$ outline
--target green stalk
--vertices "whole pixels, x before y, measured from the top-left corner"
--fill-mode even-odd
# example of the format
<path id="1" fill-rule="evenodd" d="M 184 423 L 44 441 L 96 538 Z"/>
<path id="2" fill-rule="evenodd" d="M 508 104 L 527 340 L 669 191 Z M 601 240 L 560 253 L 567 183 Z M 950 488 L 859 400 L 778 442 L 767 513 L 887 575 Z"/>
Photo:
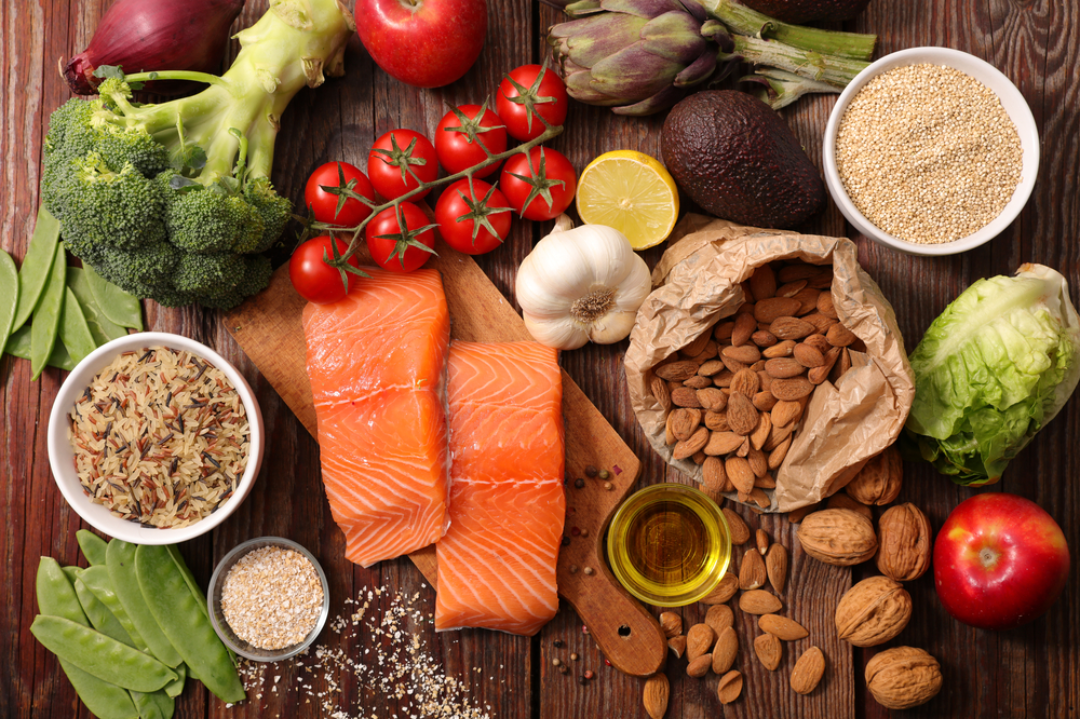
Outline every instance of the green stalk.
<path id="1" fill-rule="evenodd" d="M 701 5 L 708 15 L 720 21 L 735 34 L 764 39 L 772 39 L 802 50 L 858 60 L 868 60 L 872 57 L 877 41 L 877 35 L 834 31 L 784 23 L 731 0 L 693 0 Z"/>
<path id="2" fill-rule="evenodd" d="M 834 85 L 804 78 L 783 70 L 765 67 L 757 70 L 754 74 L 742 77 L 738 82 L 749 82 L 758 83 L 761 87 L 756 88 L 752 93 L 775 110 L 782 108 L 792 103 L 803 95 L 813 93 L 838 93 L 842 90 Z"/>
<path id="3" fill-rule="evenodd" d="M 843 88 L 862 70 L 870 64 L 866 62 L 799 49 L 777 41 L 763 40 L 734 34 L 735 55 L 742 57 L 746 62 L 757 65 L 768 65 L 785 70 L 807 79 L 824 82 Z"/>

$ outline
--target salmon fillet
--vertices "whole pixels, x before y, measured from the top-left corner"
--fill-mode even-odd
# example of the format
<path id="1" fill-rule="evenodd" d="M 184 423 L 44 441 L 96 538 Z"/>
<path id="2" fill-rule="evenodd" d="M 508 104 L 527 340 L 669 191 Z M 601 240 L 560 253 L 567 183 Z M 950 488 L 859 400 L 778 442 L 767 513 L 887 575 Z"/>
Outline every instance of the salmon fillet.
<path id="1" fill-rule="evenodd" d="M 561 402 L 562 388 L 556 350 L 534 343 L 477 343 L 456 341 L 451 344 L 448 367 L 450 422 L 451 473 L 450 528 L 436 546 L 438 571 L 435 623 L 437 632 L 475 626 L 524 635 L 534 635 L 556 614 L 558 603 L 555 571 L 565 516 L 563 479 L 565 460 Z"/>
<path id="2" fill-rule="evenodd" d="M 336 303 L 305 306 L 303 322 L 307 346 L 307 365 L 317 417 L 323 481 L 334 519 L 346 536 L 346 558 L 364 567 L 426 547 L 444 535 L 447 525 L 447 488 L 449 468 L 445 403 L 445 371 L 450 322 L 441 277 L 436 270 L 420 270 L 402 275 L 365 267 L 371 278 L 360 278 L 347 297 Z"/>

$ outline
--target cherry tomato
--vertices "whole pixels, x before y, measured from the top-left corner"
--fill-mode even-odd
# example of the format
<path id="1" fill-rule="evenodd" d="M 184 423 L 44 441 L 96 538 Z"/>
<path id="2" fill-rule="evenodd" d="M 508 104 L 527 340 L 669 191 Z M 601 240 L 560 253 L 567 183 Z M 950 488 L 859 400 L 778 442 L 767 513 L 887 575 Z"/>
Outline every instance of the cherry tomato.
<path id="1" fill-rule="evenodd" d="M 440 197 L 435 210 L 435 215 L 442 236 L 450 246 L 464 253 L 475 255 L 486 253 L 498 247 L 508 235 L 512 220 L 510 206 L 502 192 L 482 180 L 473 180 L 473 189 L 471 193 L 468 178 L 457 181 L 449 186 Z M 470 214 L 474 216 L 468 219 L 458 220 Z M 485 218 L 490 228 L 484 225 Z M 497 208 L 507 208 L 500 212 Z"/>
<path id="2" fill-rule="evenodd" d="M 523 65 L 511 71 L 498 88 L 496 109 L 510 136 L 523 142 L 536 138 L 547 128 L 535 115 L 539 115 L 551 125 L 563 125 L 566 119 L 568 107 L 568 98 L 565 84 L 551 68 L 544 69 L 539 65 Z"/>
<path id="3" fill-rule="evenodd" d="M 534 147 L 527 156 L 523 153 L 517 154 L 506 161 L 500 178 L 500 187 L 513 208 L 524 218 L 537 221 L 552 219 L 565 211 L 573 200 L 576 189 L 576 174 L 568 159 L 560 153 L 549 148 Z"/>
<path id="4" fill-rule="evenodd" d="M 426 137 L 412 130 L 398 129 L 384 134 L 374 143 L 368 157 L 368 172 L 371 182 L 382 197 L 389 200 L 394 199 L 419 186 L 417 179 L 425 183 L 433 181 L 438 175 L 438 166 L 435 148 Z M 412 198 L 418 201 L 428 194 L 428 189 Z M 406 166 L 410 172 L 403 170 Z"/>
<path id="5" fill-rule="evenodd" d="M 404 226 L 399 223 L 398 212 L 392 207 L 383 210 L 368 223 L 365 234 L 368 247 L 375 262 L 384 269 L 394 272 L 410 272 L 420 267 L 432 256 L 433 252 L 422 248 L 433 250 L 435 239 L 434 226 L 428 223 L 428 218 L 418 206 L 409 202 L 402 202 L 399 207 Z"/>
<path id="6" fill-rule="evenodd" d="M 437 128 L 435 136 L 435 146 L 439 162 L 448 173 L 453 174 L 466 170 L 488 158 L 480 142 L 493 154 L 503 153 L 507 147 L 507 134 L 500 117 L 490 110 L 473 104 L 460 106 L 444 115 Z M 493 164 L 473 174 L 477 178 L 485 177 L 498 170 L 498 164 Z"/>
<path id="7" fill-rule="evenodd" d="M 310 175 L 305 188 L 305 205 L 309 208 L 317 221 L 342 227 L 355 227 L 371 213 L 371 208 L 354 198 L 345 198 L 344 204 L 338 209 L 342 198 L 322 188 L 325 187 L 335 188 L 344 186 L 349 190 L 372 201 L 375 199 L 375 192 L 366 175 L 353 165 L 342 162 L 330 162 L 319 167 Z"/>
<path id="8" fill-rule="evenodd" d="M 294 287 L 300 295 L 310 302 L 318 304 L 332 303 L 343 299 L 347 293 L 345 285 L 342 280 L 341 271 L 327 264 L 323 258 L 334 258 L 330 236 L 320 236 L 309 240 L 300 245 L 293 254 L 289 263 L 289 274 Z M 340 256 L 349 248 L 347 243 L 339 239 L 334 239 Z M 350 290 L 353 286 L 358 276 L 346 272 Z M 359 268 L 358 261 L 355 256 L 349 259 L 349 265 Z"/>

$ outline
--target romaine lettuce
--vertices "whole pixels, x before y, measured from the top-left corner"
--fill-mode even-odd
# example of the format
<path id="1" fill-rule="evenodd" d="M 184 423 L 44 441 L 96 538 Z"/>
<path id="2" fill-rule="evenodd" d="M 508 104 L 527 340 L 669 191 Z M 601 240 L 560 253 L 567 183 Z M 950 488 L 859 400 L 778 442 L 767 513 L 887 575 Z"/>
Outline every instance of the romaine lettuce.
<path id="1" fill-rule="evenodd" d="M 1066 280 L 1060 273 L 1039 264 L 1024 264 L 1014 277 L 999 276 L 977 281 L 961 294 L 932 324 L 910 358 L 916 379 L 916 396 L 906 427 L 907 437 L 917 443 L 919 454 L 958 484 L 975 485 L 997 482 L 1009 461 L 1057 414 L 1076 388 L 1080 375 L 1080 319 L 1070 300 Z"/>

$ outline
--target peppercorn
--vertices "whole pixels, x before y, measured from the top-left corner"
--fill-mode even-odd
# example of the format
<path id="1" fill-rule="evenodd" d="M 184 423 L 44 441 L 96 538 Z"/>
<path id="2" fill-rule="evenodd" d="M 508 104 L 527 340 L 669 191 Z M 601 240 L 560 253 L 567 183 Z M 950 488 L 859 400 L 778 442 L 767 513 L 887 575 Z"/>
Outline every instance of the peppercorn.
<path id="1" fill-rule="evenodd" d="M 576 574 L 580 568 L 576 565 L 571 565 L 569 568 L 569 572 L 572 574 Z"/>
<path id="2" fill-rule="evenodd" d="M 594 678 L 595 675 L 593 671 L 589 670 L 586 670 L 583 675 L 583 677 L 587 680 Z"/>
<path id="3" fill-rule="evenodd" d="M 561 674 L 565 675 L 569 673 L 569 668 L 564 665 L 559 667 L 559 670 Z"/>
<path id="4" fill-rule="evenodd" d="M 588 537 L 589 536 L 589 532 L 587 528 L 584 528 L 580 530 L 580 536 L 584 537 Z"/>
<path id="5" fill-rule="evenodd" d="M 613 485 L 609 482 L 605 482 L 603 486 L 604 486 L 604 489 L 609 491 L 613 489 Z"/>
<path id="6" fill-rule="evenodd" d="M 562 546 L 569 546 L 571 543 L 571 538 L 568 536 L 564 536 L 562 539 Z"/>
<path id="7" fill-rule="evenodd" d="M 577 527 L 575 526 L 571 528 L 571 536 L 578 536 L 581 534 L 581 530 Z"/>
<path id="8" fill-rule="evenodd" d="M 584 479 L 580 478 L 576 478 L 574 482 L 574 486 L 578 489 L 584 488 L 585 484 L 585 483 Z"/>
<path id="9" fill-rule="evenodd" d="M 598 473 L 598 477 L 602 480 L 608 480 L 612 474 L 607 470 L 602 470 Z"/>
<path id="10" fill-rule="evenodd" d="M 588 678 L 583 675 L 579 677 L 579 684 L 583 685 L 587 685 L 588 683 Z"/>
<path id="11" fill-rule="evenodd" d="M 573 661 L 578 661 L 580 657 L 577 653 L 571 653 L 570 658 Z"/>
<path id="12" fill-rule="evenodd" d="M 594 574 L 594 571 L 592 567 L 585 567 L 584 572 L 585 575 L 589 575 L 590 576 Z"/>
<path id="13" fill-rule="evenodd" d="M 588 465 L 585 469 L 585 474 L 590 478 L 595 478 L 599 475 L 599 470 L 593 465 Z"/>
<path id="14" fill-rule="evenodd" d="M 561 666 L 562 663 L 560 659 L 556 658 L 552 659 L 552 664 L 557 667 Z"/>
<path id="15" fill-rule="evenodd" d="M 560 639 L 557 639 L 553 641 L 553 646 L 556 648 L 560 648 L 564 646 L 564 642 Z"/>

